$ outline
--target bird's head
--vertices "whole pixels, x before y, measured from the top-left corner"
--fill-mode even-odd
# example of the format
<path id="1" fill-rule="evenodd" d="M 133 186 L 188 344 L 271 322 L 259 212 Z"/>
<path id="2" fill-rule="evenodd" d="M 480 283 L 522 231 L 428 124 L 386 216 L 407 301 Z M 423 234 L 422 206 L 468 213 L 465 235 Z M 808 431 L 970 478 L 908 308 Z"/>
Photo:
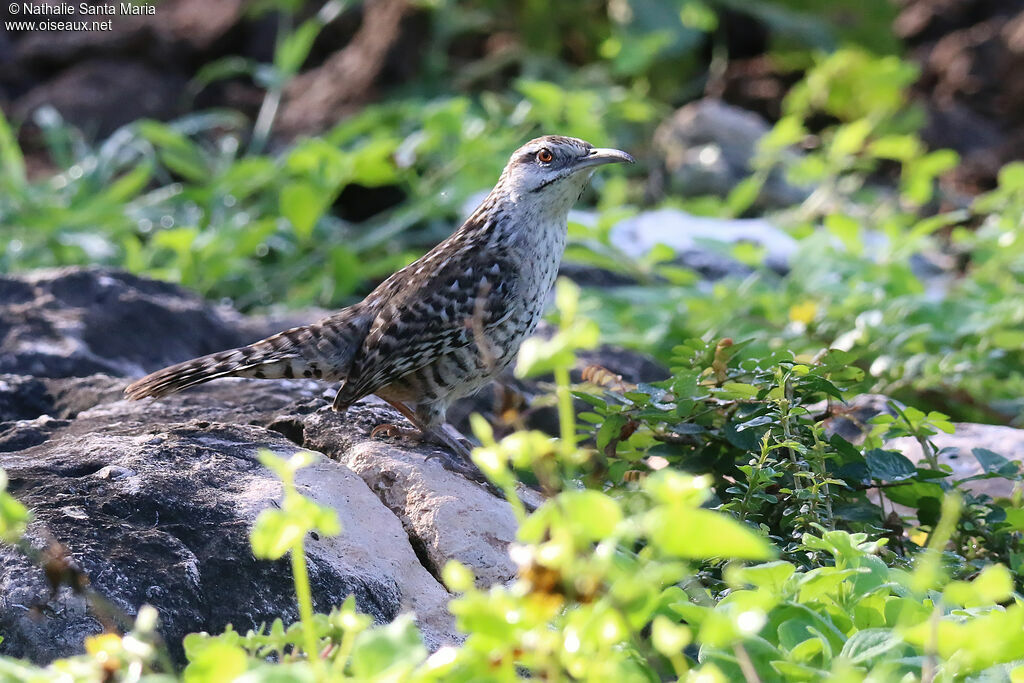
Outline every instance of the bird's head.
<path id="1" fill-rule="evenodd" d="M 538 202 L 567 210 L 579 197 L 595 168 L 604 164 L 624 162 L 633 164 L 634 160 L 629 154 L 616 149 L 598 148 L 585 141 L 575 138 L 559 136 L 545 136 L 531 140 L 513 153 L 499 181 L 499 187 L 518 201 Z"/>

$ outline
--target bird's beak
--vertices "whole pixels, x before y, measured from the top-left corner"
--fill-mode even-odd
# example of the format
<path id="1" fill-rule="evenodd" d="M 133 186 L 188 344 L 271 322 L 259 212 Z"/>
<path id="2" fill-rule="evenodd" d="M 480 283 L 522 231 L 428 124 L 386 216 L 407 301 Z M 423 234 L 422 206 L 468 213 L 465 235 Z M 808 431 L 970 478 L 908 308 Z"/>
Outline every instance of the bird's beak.
<path id="1" fill-rule="evenodd" d="M 629 154 L 620 150 L 609 148 L 593 148 L 586 155 L 579 158 L 574 166 L 578 169 L 588 168 L 611 163 L 635 163 L 634 158 Z"/>

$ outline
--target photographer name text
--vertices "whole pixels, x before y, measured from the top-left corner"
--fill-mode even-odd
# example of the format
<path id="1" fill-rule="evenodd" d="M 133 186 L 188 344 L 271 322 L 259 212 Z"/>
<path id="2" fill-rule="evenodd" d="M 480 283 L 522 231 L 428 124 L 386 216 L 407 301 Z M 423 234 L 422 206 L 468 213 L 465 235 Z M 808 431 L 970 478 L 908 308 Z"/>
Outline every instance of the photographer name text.
<path id="1" fill-rule="evenodd" d="M 95 16 L 96 15 L 112 16 L 135 15 L 156 15 L 156 9 L 154 5 L 125 2 L 114 4 L 93 5 L 85 2 L 79 4 L 65 3 L 49 5 L 25 2 L 9 4 L 9 8 L 12 14 L 19 13 L 17 8 L 20 8 L 20 14 L 35 16 L 64 16 L 76 14 Z"/>

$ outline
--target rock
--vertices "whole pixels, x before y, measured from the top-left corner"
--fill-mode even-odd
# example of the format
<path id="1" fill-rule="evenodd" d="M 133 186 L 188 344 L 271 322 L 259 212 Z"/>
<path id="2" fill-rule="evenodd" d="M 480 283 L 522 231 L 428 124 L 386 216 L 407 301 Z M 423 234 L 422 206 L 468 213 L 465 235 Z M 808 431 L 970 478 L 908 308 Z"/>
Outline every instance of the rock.
<path id="1" fill-rule="evenodd" d="M 192 630 L 221 631 L 228 623 L 243 631 L 280 616 L 288 623 L 296 618 L 289 563 L 256 561 L 247 536 L 258 513 L 280 499 L 280 484 L 256 459 L 262 446 L 286 456 L 301 448 L 315 451 L 321 459 L 298 477 L 302 492 L 338 511 L 344 530 L 337 538 L 308 538 L 307 551 L 317 609 L 328 610 L 353 593 L 360 608 L 382 622 L 413 611 L 430 648 L 458 639 L 438 575 L 449 560 L 460 560 L 474 571 L 480 586 L 511 580 L 515 570 L 506 550 L 517 529 L 511 507 L 478 482 L 479 473 L 442 449 L 407 439 L 371 439 L 372 428 L 383 423 L 405 424 L 394 410 L 371 396 L 340 416 L 329 409 L 334 387 L 310 380 L 219 380 L 158 401 L 124 402 L 120 392 L 131 377 L 190 357 L 242 344 L 287 326 L 316 319 L 321 310 L 251 319 L 214 307 L 177 286 L 95 268 L 71 268 L 0 277 L 0 370 L 0 428 L 0 465 L 10 477 L 10 493 L 30 507 L 34 516 L 22 552 L 7 546 L 0 553 L 0 653 L 43 662 L 82 651 L 84 638 L 108 627 L 123 627 L 145 602 L 158 608 L 162 632 L 176 661 L 182 661 L 181 638 Z M 634 379 L 661 379 L 665 370 L 635 354 L 604 348 L 584 357 Z M 66 582 L 52 587 L 42 567 L 67 562 Z M 486 408 L 486 393 L 461 405 L 462 414 Z M 522 391 L 540 393 L 540 384 L 520 383 Z"/>
<path id="2" fill-rule="evenodd" d="M 99 374 L 81 378 L 43 379 L 53 403 L 53 415 L 62 418 L 74 418 L 81 412 L 103 403 L 118 401 L 123 397 L 124 379 Z"/>
<path id="3" fill-rule="evenodd" d="M 724 197 L 740 182 L 751 175 L 753 158 L 759 141 L 769 130 L 769 124 L 757 114 L 734 107 L 716 99 L 704 99 L 681 107 L 655 131 L 654 147 L 662 162 L 663 177 L 655 173 L 655 196 L 665 193 L 690 197 L 708 195 Z M 761 210 L 786 207 L 802 203 L 810 194 L 810 190 L 789 185 L 778 171 L 772 171 L 753 206 Z M 788 154 L 795 158 L 795 151 Z"/>
<path id="4" fill-rule="evenodd" d="M 675 249 L 677 263 L 697 272 L 706 279 L 714 280 L 729 276 L 746 277 L 752 270 L 726 252 L 731 245 L 747 242 L 766 248 L 766 265 L 779 272 L 788 272 L 790 259 L 798 248 L 798 242 L 787 233 L 764 219 L 726 219 L 693 215 L 679 209 L 663 208 L 643 212 L 619 222 L 612 228 L 609 238 L 613 246 L 632 258 L 640 258 L 660 243 Z M 562 262 L 559 273 L 586 287 L 611 287 L 638 284 L 634 279 L 599 267 Z M 568 220 L 589 227 L 596 227 L 598 216 L 594 211 L 572 210 Z M 479 193 L 470 197 L 462 206 L 463 217 L 468 217 L 487 193 Z"/>
<path id="5" fill-rule="evenodd" d="M 657 244 L 664 244 L 674 249 L 683 264 L 692 267 L 710 278 L 745 274 L 748 269 L 720 249 L 744 241 L 759 245 L 766 250 L 765 262 L 769 267 L 781 271 L 787 271 L 789 260 L 798 248 L 798 244 L 790 235 L 763 219 L 725 219 L 695 216 L 676 209 L 666 208 L 641 213 L 618 224 L 611 231 L 610 240 L 618 248 L 631 257 L 641 257 Z M 719 251 L 713 247 L 717 242 Z"/>
<path id="6" fill-rule="evenodd" d="M 18 420 L 27 420 L 36 418 L 53 410 L 53 401 L 44 382 L 34 377 L 18 375 L 0 375 L 0 423 Z"/>
<path id="7" fill-rule="evenodd" d="M 987 449 L 1016 464 L 1018 468 L 1024 469 L 1024 430 L 1005 426 L 970 423 L 957 423 L 953 434 L 938 433 L 930 439 L 939 450 L 938 459 L 939 465 L 949 465 L 952 469 L 951 479 L 955 481 L 985 473 L 984 469 L 974 453 L 974 449 Z M 972 480 L 963 487 L 978 494 L 985 494 L 994 498 L 1009 497 L 1014 487 L 1014 482 L 1004 478 Z M 899 451 L 922 467 L 926 465 L 920 444 L 914 438 L 902 437 L 887 442 L 886 447 Z"/>
<path id="8" fill-rule="evenodd" d="M 83 635 L 101 632 L 109 602 L 115 615 L 134 615 L 144 602 L 159 609 L 162 634 L 179 661 L 181 638 L 192 631 L 220 632 L 228 623 L 243 631 L 280 616 L 289 622 L 296 617 L 289 563 L 257 561 L 250 551 L 248 533 L 258 513 L 281 498 L 280 484 L 256 459 L 260 447 L 286 457 L 300 447 L 269 429 L 236 423 L 231 414 L 243 405 L 196 420 L 193 399 L 164 401 L 154 421 L 147 405 L 115 402 L 81 414 L 74 422 L 61 421 L 43 443 L 0 455 L 0 464 L 10 477 L 10 492 L 32 509 L 34 519 L 25 542 L 39 554 L 55 542 L 66 549 L 67 559 L 88 578 L 90 591 L 103 599 L 98 601 L 64 586 L 52 592 L 41 569 L 15 550 L 5 548 L 0 573 L 0 630 L 5 636 L 0 652 L 43 661 L 81 651 Z M 414 611 L 429 645 L 454 639 L 445 590 L 420 564 L 400 523 L 350 469 L 324 458 L 302 472 L 297 480 L 302 493 L 336 510 L 345 530 L 340 536 L 306 541 L 316 608 L 327 611 L 353 593 L 361 610 L 384 622 L 404 611 Z M 7 432 L 33 429 L 32 423 L 15 423 Z"/>
<path id="9" fill-rule="evenodd" d="M 1006 426 L 974 423 L 955 423 L 955 432 L 951 434 L 939 433 L 929 438 L 938 451 L 937 463 L 951 467 L 950 481 L 958 481 L 985 473 L 985 469 L 973 453 L 974 449 L 987 449 L 1014 463 L 1024 473 L 1024 430 Z M 860 443 L 870 428 L 869 420 L 882 413 L 896 416 L 888 404 L 893 401 L 902 410 L 903 404 L 884 395 L 862 394 L 845 404 L 832 404 L 830 416 L 824 422 L 827 437 L 837 434 L 852 443 Z M 988 495 L 993 498 L 1008 497 L 1013 490 L 1014 482 L 1004 478 L 991 478 L 964 483 L 964 488 L 975 493 Z M 921 467 L 928 467 L 920 443 L 912 437 L 899 437 L 886 442 L 883 447 L 899 452 Z M 902 514 L 913 514 L 913 510 L 900 506 L 895 507 Z M 877 495 L 872 494 L 872 500 L 877 500 Z"/>
<path id="10" fill-rule="evenodd" d="M 142 64 L 110 59 L 92 59 L 72 66 L 52 80 L 38 85 L 17 100 L 11 108 L 14 119 L 27 122 L 41 107 L 51 107 L 57 110 L 65 121 L 93 135 L 105 137 L 120 127 L 142 118 L 168 119 L 180 113 L 180 94 L 186 83 L 185 76 L 168 69 L 158 69 Z"/>
<path id="11" fill-rule="evenodd" d="M 864 440 L 871 428 L 870 420 L 883 413 L 895 416 L 895 412 L 887 405 L 894 400 L 887 396 L 879 394 L 861 394 L 844 403 L 830 402 L 822 406 L 829 411 L 829 416 L 823 421 L 827 438 L 838 435 L 850 443 L 859 444 Z M 896 405 L 902 409 L 903 404 L 897 401 Z M 817 413 L 817 410 L 812 408 L 811 413 Z"/>
<path id="12" fill-rule="evenodd" d="M 175 362 L 250 342 L 221 312 L 179 287 L 118 272 L 84 267 L 39 271 L 23 276 L 0 276 L 0 372 L 45 377 L 68 377 L 104 373 L 124 377 L 138 376 Z"/>
<path id="13" fill-rule="evenodd" d="M 363 412 L 341 416 L 328 410 L 321 410 L 297 420 L 302 425 L 304 443 L 335 458 L 357 474 L 402 523 L 423 564 L 437 578 L 449 560 L 457 560 L 474 569 L 479 585 L 486 586 L 509 581 L 514 577 L 515 567 L 508 554 L 508 544 L 514 540 L 517 527 L 511 508 L 505 504 L 497 504 L 494 496 L 477 483 L 442 466 L 443 452 L 431 453 L 429 447 L 392 446 L 362 438 L 353 440 L 352 435 L 366 433 L 376 425 L 393 418 L 393 411 L 382 402 L 373 401 L 379 406 L 379 414 Z"/>

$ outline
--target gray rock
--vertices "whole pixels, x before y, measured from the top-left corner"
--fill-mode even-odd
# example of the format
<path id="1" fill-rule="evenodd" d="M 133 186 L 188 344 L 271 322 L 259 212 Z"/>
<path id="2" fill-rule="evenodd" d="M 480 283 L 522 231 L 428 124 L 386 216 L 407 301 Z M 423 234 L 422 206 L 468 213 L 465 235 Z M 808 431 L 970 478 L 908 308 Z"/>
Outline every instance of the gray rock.
<path id="1" fill-rule="evenodd" d="M 281 499 L 280 484 L 256 459 L 261 447 L 287 456 L 302 447 L 320 454 L 318 463 L 299 474 L 301 491 L 337 511 L 344 529 L 340 537 L 306 539 L 316 608 L 325 611 L 354 594 L 360 609 L 382 622 L 412 611 L 430 648 L 459 638 L 447 608 L 448 595 L 437 576 L 452 558 L 472 567 L 481 586 L 509 580 L 515 571 L 506 550 L 517 529 L 510 506 L 481 484 L 479 472 L 443 450 L 404 438 L 395 441 L 370 438 L 379 423 L 405 424 L 392 408 L 371 397 L 340 416 L 329 408 L 334 387 L 309 380 L 221 380 L 157 401 L 121 401 L 121 390 L 131 377 L 187 358 L 241 344 L 271 332 L 283 320 L 247 319 L 229 310 L 215 308 L 178 287 L 106 270 L 73 268 L 0 278 L 0 369 L 10 374 L 0 375 L 0 465 L 10 477 L 10 493 L 30 507 L 34 518 L 21 548 L 0 548 L 0 652 L 41 662 L 82 651 L 85 636 L 126 625 L 142 604 L 155 605 L 172 657 L 181 662 L 181 637 L 194 630 L 219 631 L 229 624 L 242 631 L 281 616 L 287 623 L 297 618 L 288 563 L 255 560 L 247 536 L 258 513 Z M 629 352 L 602 349 L 586 357 L 632 379 L 661 379 L 665 370 Z M 461 412 L 494 410 L 485 393 L 460 405 Z M 288 317 L 295 324 L 317 317 L 313 311 Z M 539 385 L 510 381 L 527 393 L 542 391 Z"/>
<path id="2" fill-rule="evenodd" d="M 46 417 L 3 425 L 0 436 L 5 443 L 29 440 L 0 455 L 0 465 L 10 477 L 10 492 L 30 508 L 34 517 L 25 541 L 32 551 L 29 555 L 5 547 L 0 568 L 0 652 L 41 661 L 81 651 L 84 635 L 100 632 L 105 624 L 124 622 L 145 602 L 158 608 L 163 636 L 178 660 L 182 636 L 194 631 L 220 632 L 228 623 L 243 631 L 282 616 L 288 622 L 296 617 L 289 563 L 255 560 L 247 536 L 258 512 L 280 500 L 280 484 L 256 459 L 260 447 L 287 457 L 301 447 L 273 430 L 245 422 L 269 420 L 277 405 L 307 400 L 313 388 L 302 383 L 239 387 L 237 380 L 150 405 L 121 401 L 101 404 L 70 421 Z M 325 612 L 353 593 L 361 610 L 384 622 L 407 610 L 415 613 L 428 644 L 435 646 L 456 638 L 446 607 L 447 592 L 419 561 L 401 522 L 350 468 L 324 457 L 297 478 L 301 492 L 337 511 L 345 531 L 336 538 L 309 538 L 307 548 L 316 607 Z M 70 563 L 88 579 L 88 591 L 51 586 L 33 558 L 57 543 Z M 247 401 L 256 401 L 262 412 L 251 410 Z M 491 496 L 492 508 L 504 504 Z"/>
<path id="3" fill-rule="evenodd" d="M 681 263 L 698 271 L 710 279 L 731 275 L 743 276 L 749 272 L 748 268 L 734 259 L 726 250 L 732 245 L 745 242 L 759 245 L 765 249 L 765 264 L 780 272 L 788 271 L 790 259 L 798 249 L 798 244 L 788 233 L 764 219 L 729 219 L 695 216 L 677 209 L 665 208 L 641 213 L 618 224 L 611 230 L 610 239 L 612 244 L 634 259 L 643 256 L 659 243 L 674 248 Z"/>
<path id="4" fill-rule="evenodd" d="M 981 474 L 985 471 L 973 451 L 977 449 L 986 449 L 1016 463 L 1020 471 L 1024 471 L 1024 430 L 1006 426 L 971 423 L 956 423 L 954 434 L 939 433 L 930 439 L 938 450 L 938 461 L 940 465 L 948 465 L 952 471 L 951 479 L 956 481 Z M 988 495 L 994 498 L 1009 497 L 1014 487 L 1014 481 L 999 477 L 990 479 L 981 479 L 964 484 L 965 488 L 975 493 Z M 902 437 L 887 442 L 886 447 L 899 451 L 921 466 L 927 465 L 920 445 L 914 438 Z"/>
<path id="5" fill-rule="evenodd" d="M 405 442 L 393 445 L 360 437 L 381 422 L 394 421 L 393 411 L 381 401 L 371 399 L 365 402 L 367 410 L 342 416 L 324 408 L 308 415 L 284 416 L 272 427 L 280 428 L 281 422 L 289 419 L 302 425 L 304 443 L 335 458 L 357 474 L 401 522 L 424 566 L 437 578 L 449 560 L 457 560 L 474 569 L 479 585 L 486 586 L 514 578 L 515 566 L 508 554 L 508 544 L 514 540 L 517 527 L 511 508 L 505 503 L 497 503 L 493 494 L 474 481 L 444 465 L 445 452 Z"/>
<path id="6" fill-rule="evenodd" d="M 249 342 L 222 313 L 180 287 L 116 271 L 84 268 L 35 271 L 26 275 L 0 277 L 0 372 L 41 377 L 69 377 L 105 373 L 123 377 L 138 376 L 185 359 Z"/>
<path id="7" fill-rule="evenodd" d="M 949 466 L 951 473 L 949 481 L 960 481 L 986 472 L 974 453 L 974 449 L 987 449 L 1014 463 L 1020 472 L 1024 472 L 1024 430 L 1007 426 L 972 423 L 955 423 L 955 432 L 951 434 L 939 433 L 929 437 L 937 452 L 937 461 L 940 466 Z M 852 443 L 860 443 L 870 429 L 870 420 L 880 414 L 896 415 L 888 404 L 894 399 L 878 394 L 861 394 L 845 404 L 830 404 L 830 413 L 824 422 L 827 436 L 837 434 Z M 981 479 L 964 483 L 964 488 L 977 494 L 983 494 L 996 498 L 1009 497 L 1015 485 L 1011 479 L 997 477 L 989 479 Z M 919 442 L 910 436 L 887 440 L 883 447 L 899 452 L 921 467 L 929 466 Z M 895 507 L 902 514 L 913 514 L 913 510 L 900 506 Z M 877 492 L 872 492 L 871 499 L 877 501 Z M 902 403 L 894 401 L 899 409 L 904 407 Z"/>
<path id="8" fill-rule="evenodd" d="M 32 419 L 53 411 L 53 401 L 44 382 L 38 378 L 20 375 L 0 375 L 0 423 L 8 421 Z"/>
<path id="9" fill-rule="evenodd" d="M 30 120 L 34 114 L 45 108 L 55 109 L 66 122 L 99 137 L 106 137 L 122 126 L 143 118 L 169 119 L 181 112 L 180 94 L 188 82 L 185 74 L 167 67 L 160 68 L 119 59 L 87 59 L 75 64 L 49 81 L 38 85 L 19 98 L 12 107 L 13 118 L 23 121 Z"/>
<path id="10" fill-rule="evenodd" d="M 759 141 L 770 129 L 768 123 L 758 115 L 715 99 L 705 99 L 685 105 L 659 126 L 654 137 L 654 145 L 663 165 L 662 174 L 653 176 L 661 187 L 653 188 L 658 195 L 665 193 L 690 197 L 708 195 L 724 197 L 740 182 L 751 175 L 753 158 Z M 761 210 L 786 207 L 803 202 L 810 194 L 810 189 L 792 186 L 776 171 L 772 171 L 754 205 Z M 795 151 L 783 155 L 795 158 Z"/>

